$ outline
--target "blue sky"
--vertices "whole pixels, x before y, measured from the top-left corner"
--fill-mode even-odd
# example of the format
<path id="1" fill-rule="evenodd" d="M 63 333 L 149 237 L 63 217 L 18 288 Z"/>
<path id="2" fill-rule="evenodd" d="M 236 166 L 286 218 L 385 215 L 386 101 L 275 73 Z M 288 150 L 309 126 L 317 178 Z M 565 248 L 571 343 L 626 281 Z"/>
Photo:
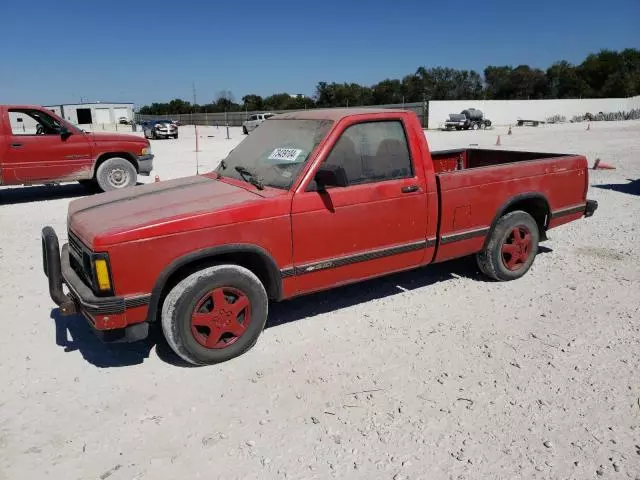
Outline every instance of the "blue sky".
<path id="1" fill-rule="evenodd" d="M 522 2 L 517 0 L 449 1 L 406 0 L 402 2 L 371 0 L 328 0 L 311 2 L 280 0 L 105 1 L 77 0 L 4 1 L 0 11 L 0 103 L 25 103 L 48 104 L 76 102 L 81 98 L 92 101 L 133 101 L 138 105 L 177 98 L 192 99 L 192 82 L 196 83 L 199 104 L 213 101 L 220 90 L 231 90 L 238 101 L 247 93 L 266 95 L 279 92 L 313 94 L 317 81 L 374 83 L 385 78 L 399 78 L 422 65 L 475 69 L 481 72 L 486 65 L 523 64 L 544 68 L 560 58 L 577 64 L 589 53 L 603 49 L 640 48 L 640 0 L 565 0 Z"/>

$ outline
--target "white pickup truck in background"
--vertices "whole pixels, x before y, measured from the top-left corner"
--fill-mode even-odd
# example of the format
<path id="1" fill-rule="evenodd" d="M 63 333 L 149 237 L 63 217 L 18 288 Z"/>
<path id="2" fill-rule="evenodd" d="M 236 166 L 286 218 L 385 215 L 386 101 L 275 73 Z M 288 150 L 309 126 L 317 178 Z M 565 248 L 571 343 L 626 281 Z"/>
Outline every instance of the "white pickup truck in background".
<path id="1" fill-rule="evenodd" d="M 275 115 L 274 113 L 266 112 L 268 113 L 252 114 L 248 119 L 244 121 L 242 125 L 243 133 L 246 135 L 257 128 L 262 122 Z"/>

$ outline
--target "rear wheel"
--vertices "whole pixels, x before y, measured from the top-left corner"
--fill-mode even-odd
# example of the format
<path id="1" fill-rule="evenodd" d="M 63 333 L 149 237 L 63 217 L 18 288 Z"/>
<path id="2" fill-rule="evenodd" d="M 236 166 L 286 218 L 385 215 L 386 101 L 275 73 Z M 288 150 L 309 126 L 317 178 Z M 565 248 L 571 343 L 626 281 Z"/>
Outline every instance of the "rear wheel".
<path id="1" fill-rule="evenodd" d="M 241 355 L 254 346 L 264 327 L 268 313 L 268 298 L 264 287 L 258 278 L 248 269 L 235 265 L 219 265 L 196 272 L 183 280 L 174 287 L 164 301 L 161 318 L 163 331 L 168 343 L 177 355 L 189 363 L 200 365 L 220 363 Z"/>
<path id="2" fill-rule="evenodd" d="M 523 211 L 516 211 L 503 216 L 498 222 L 494 229 L 484 250 L 477 254 L 477 262 L 481 271 L 488 276 L 499 281 L 513 280 L 522 277 L 530 268 L 536 256 L 539 242 L 539 233 L 538 226 L 532 216 Z"/>
<path id="3" fill-rule="evenodd" d="M 137 173 L 135 167 L 127 160 L 123 158 L 115 157 L 107 160 L 100 165 L 96 173 L 96 180 L 101 190 L 105 192 L 130 187 L 135 185 L 137 180 Z"/>
<path id="4" fill-rule="evenodd" d="M 474 130 L 478 130 L 479 129 L 479 125 L 477 123 L 473 123 L 471 128 Z"/>

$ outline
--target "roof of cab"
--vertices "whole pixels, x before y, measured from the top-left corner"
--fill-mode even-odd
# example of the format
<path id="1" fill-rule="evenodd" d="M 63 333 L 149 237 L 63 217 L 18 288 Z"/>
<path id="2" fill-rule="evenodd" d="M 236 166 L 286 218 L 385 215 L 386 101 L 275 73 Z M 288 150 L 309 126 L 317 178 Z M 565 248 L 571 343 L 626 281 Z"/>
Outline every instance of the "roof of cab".
<path id="1" fill-rule="evenodd" d="M 317 109 L 303 110 L 294 112 L 279 114 L 271 118 L 274 119 L 298 119 L 321 120 L 327 120 L 338 121 L 345 117 L 355 115 L 390 114 L 405 114 L 410 112 L 408 110 L 396 109 L 370 108 L 335 108 L 333 109 Z"/>

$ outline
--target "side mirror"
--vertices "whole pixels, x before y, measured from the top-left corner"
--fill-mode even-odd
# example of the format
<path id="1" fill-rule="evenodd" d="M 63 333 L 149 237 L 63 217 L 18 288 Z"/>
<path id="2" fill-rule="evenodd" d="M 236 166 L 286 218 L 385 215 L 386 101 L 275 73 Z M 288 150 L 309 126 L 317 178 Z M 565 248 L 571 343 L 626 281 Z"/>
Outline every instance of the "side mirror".
<path id="1" fill-rule="evenodd" d="M 323 164 L 316 173 L 314 178 L 317 186 L 317 191 L 325 191 L 327 187 L 335 186 L 336 187 L 344 187 L 348 186 L 348 181 L 345 169 L 340 166 Z"/>
<path id="2" fill-rule="evenodd" d="M 72 134 L 70 130 L 66 127 L 65 126 L 61 126 L 59 131 L 62 138 L 64 139 L 68 138 Z"/>

